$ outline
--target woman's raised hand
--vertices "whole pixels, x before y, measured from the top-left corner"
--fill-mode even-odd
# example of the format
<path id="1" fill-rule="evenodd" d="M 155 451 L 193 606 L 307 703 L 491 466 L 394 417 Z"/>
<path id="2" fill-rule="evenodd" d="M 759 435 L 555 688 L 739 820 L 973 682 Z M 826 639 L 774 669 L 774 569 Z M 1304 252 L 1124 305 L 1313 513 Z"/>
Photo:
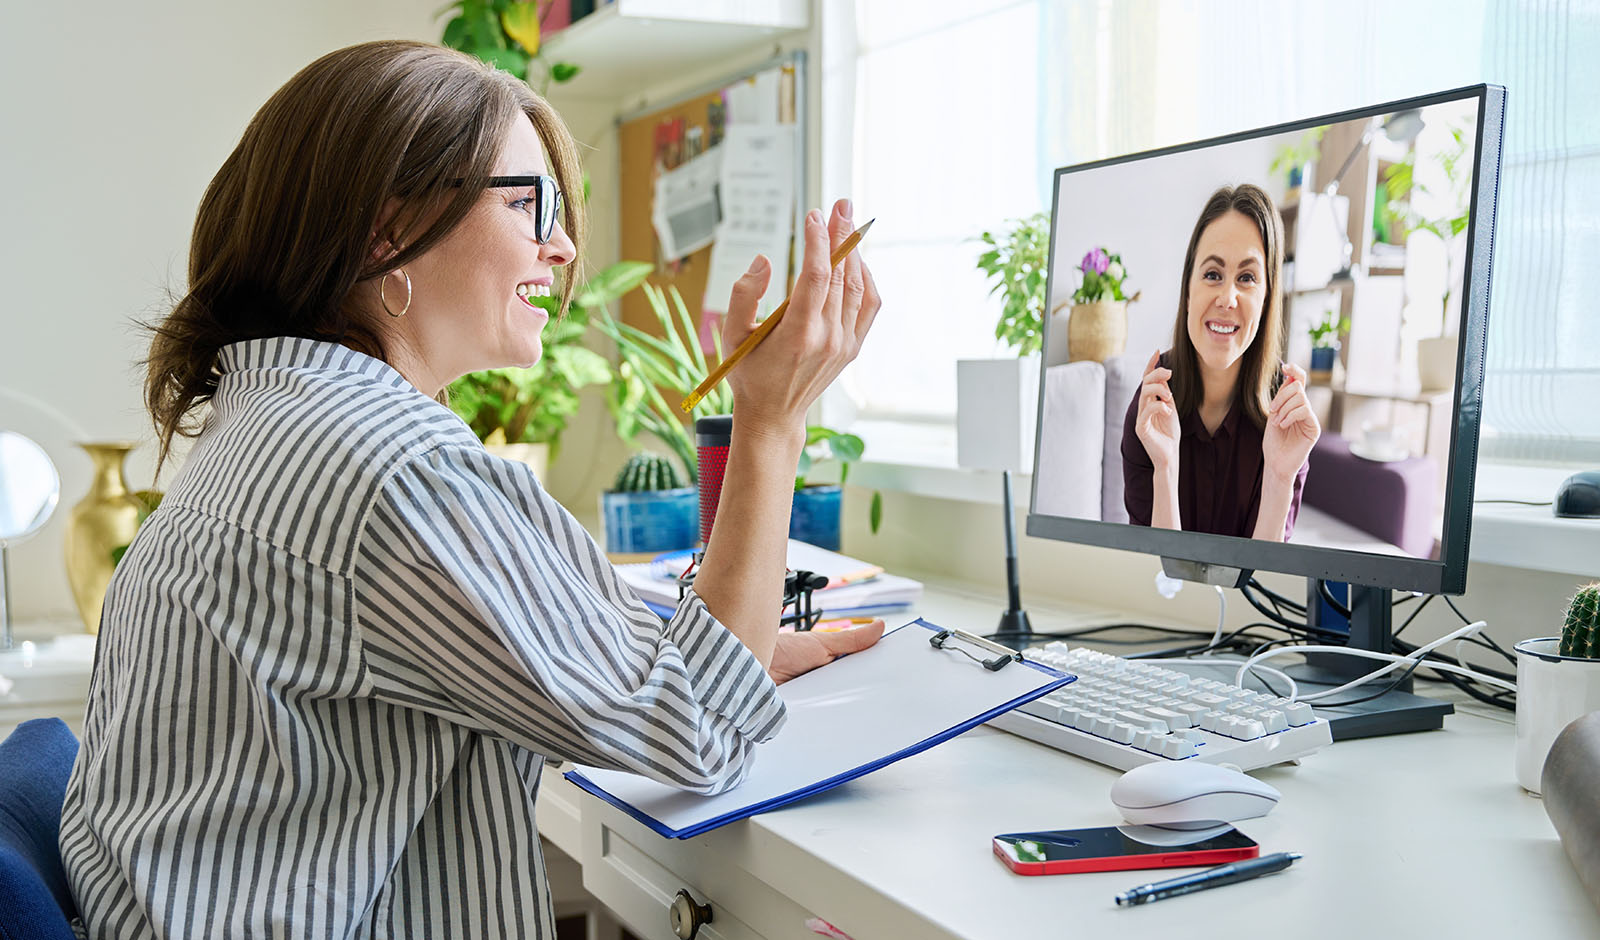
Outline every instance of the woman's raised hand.
<path id="1" fill-rule="evenodd" d="M 1269 405 L 1262 447 L 1265 471 L 1283 480 L 1291 480 L 1306 461 L 1321 432 L 1320 424 L 1310 405 L 1306 392 L 1306 373 L 1298 366 L 1286 363 L 1282 367 L 1285 381 Z"/>
<path id="2" fill-rule="evenodd" d="M 818 396 L 856 356 L 881 304 L 869 269 L 855 251 L 830 271 L 831 252 L 853 231 L 849 200 L 838 200 L 826 221 L 820 210 L 811 210 L 804 223 L 804 256 L 787 312 L 774 330 L 727 375 L 742 426 L 786 431 L 803 430 L 805 413 Z M 735 282 L 722 332 L 723 351 L 730 354 L 757 326 L 757 304 L 768 288 L 772 266 L 759 255 L 749 270 Z"/>
<path id="3" fill-rule="evenodd" d="M 1160 366 L 1158 352 L 1152 355 L 1142 382 L 1136 419 L 1136 433 L 1157 471 L 1174 470 L 1178 464 L 1178 447 L 1181 430 L 1169 383 L 1172 376 L 1171 370 Z"/>

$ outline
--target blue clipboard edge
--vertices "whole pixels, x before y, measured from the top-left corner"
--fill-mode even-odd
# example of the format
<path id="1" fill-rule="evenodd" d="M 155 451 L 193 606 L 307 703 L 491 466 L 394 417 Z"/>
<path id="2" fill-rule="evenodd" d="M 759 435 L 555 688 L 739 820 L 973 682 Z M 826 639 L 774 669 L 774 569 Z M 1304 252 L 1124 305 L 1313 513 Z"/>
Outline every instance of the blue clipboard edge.
<path id="1" fill-rule="evenodd" d="M 811 785 L 750 806 L 744 807 L 681 830 L 673 829 L 605 790 L 575 770 L 565 772 L 563 776 L 572 783 L 616 807 L 665 838 L 687 839 L 742 819 L 795 802 L 811 795 L 829 790 L 841 784 L 928 749 L 991 719 L 1073 682 L 1077 677 L 1025 658 L 1021 663 L 1056 678 L 1052 682 L 899 751 Z M 921 626 L 933 632 L 945 629 L 918 617 L 889 633 L 913 626 Z"/>

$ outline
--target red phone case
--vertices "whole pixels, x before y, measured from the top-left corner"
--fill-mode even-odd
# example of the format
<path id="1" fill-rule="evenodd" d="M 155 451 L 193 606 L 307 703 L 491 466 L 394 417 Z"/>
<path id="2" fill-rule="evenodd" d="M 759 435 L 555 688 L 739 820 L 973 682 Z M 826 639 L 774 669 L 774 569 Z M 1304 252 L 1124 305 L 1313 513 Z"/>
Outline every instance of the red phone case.
<path id="1" fill-rule="evenodd" d="M 1178 867 L 1206 866 L 1259 857 L 1259 845 L 1252 845 L 1247 847 L 1137 855 L 1110 856 L 1042 862 L 1018 862 L 1005 852 L 998 840 L 991 840 L 994 854 L 1015 873 L 1023 875 L 1040 875 Z"/>

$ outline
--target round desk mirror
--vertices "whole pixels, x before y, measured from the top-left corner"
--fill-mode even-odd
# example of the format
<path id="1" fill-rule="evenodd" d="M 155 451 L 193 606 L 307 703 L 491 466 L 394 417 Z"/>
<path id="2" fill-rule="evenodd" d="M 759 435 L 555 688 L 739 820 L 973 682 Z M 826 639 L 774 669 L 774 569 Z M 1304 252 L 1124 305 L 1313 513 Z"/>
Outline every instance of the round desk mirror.
<path id="1" fill-rule="evenodd" d="M 59 499 L 60 481 L 55 466 L 47 454 L 37 443 L 16 432 L 0 430 L 0 649 L 9 649 L 12 644 L 6 550 L 37 533 L 48 521 Z"/>

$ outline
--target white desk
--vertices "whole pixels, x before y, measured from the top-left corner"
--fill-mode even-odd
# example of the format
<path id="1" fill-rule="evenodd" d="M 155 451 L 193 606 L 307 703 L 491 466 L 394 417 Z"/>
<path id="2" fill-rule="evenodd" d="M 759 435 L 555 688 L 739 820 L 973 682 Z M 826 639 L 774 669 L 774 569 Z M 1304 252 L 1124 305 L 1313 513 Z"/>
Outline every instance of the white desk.
<path id="1" fill-rule="evenodd" d="M 802 924 L 808 915 L 824 918 L 857 940 L 884 938 L 1155 937 L 1237 937 L 1284 930 L 1292 937 L 1600 937 L 1600 917 L 1587 899 L 1538 800 L 1523 793 L 1513 779 L 1511 717 L 1475 707 L 1447 718 L 1444 731 L 1338 743 L 1295 766 L 1257 772 L 1284 793 L 1272 815 L 1238 824 L 1268 852 L 1297 851 L 1306 856 L 1287 873 L 1129 910 L 1115 907 L 1114 893 L 1177 871 L 1025 877 L 1013 874 L 991 855 L 989 838 L 998 832 L 1117 824 L 1107 795 L 1117 772 L 985 727 L 812 799 L 686 841 L 669 841 L 547 770 L 540 802 L 540 827 L 553 842 L 582 862 L 585 887 L 642 938 L 671 938 L 665 908 L 681 887 L 713 907 L 715 920 L 698 934 L 702 938 L 815 938 Z M 930 588 L 922 613 L 931 620 L 976 629 L 990 623 L 1001 609 L 994 602 Z M 1033 612 L 1038 629 L 1065 628 L 1060 619 Z"/>

